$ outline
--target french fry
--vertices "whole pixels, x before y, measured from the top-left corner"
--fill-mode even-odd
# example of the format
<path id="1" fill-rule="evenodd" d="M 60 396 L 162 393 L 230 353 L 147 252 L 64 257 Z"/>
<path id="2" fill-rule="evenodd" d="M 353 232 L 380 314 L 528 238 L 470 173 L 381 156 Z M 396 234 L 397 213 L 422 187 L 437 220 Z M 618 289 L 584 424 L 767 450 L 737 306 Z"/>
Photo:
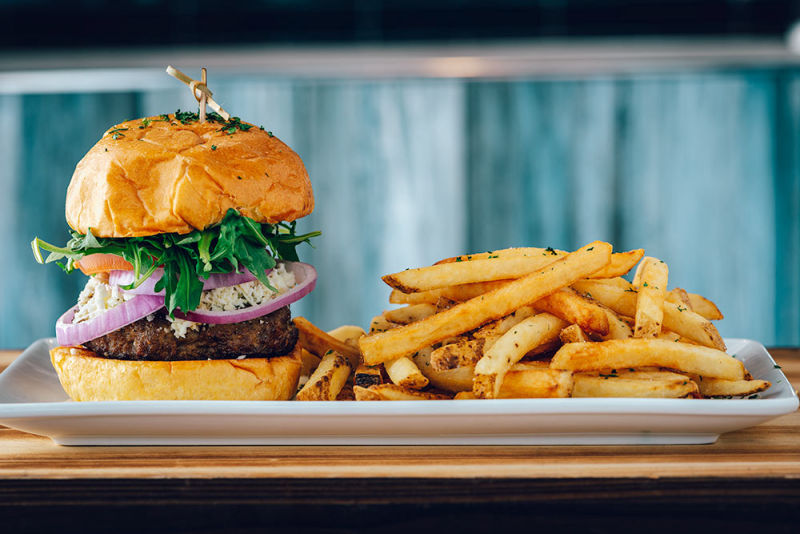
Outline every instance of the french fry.
<path id="1" fill-rule="evenodd" d="M 440 303 L 442 299 L 445 299 L 457 302 L 462 302 L 496 289 L 506 284 L 510 280 L 496 280 L 498 281 L 468 283 L 466 284 L 454 285 L 429 290 L 410 293 L 404 293 L 394 288 L 390 294 L 389 302 L 396 304 L 421 304 L 426 303 L 434 305 Z"/>
<path id="2" fill-rule="evenodd" d="M 355 368 L 358 364 L 361 357 L 359 349 L 339 340 L 318 328 L 305 318 L 301 317 L 296 317 L 293 321 L 299 332 L 299 336 L 298 340 L 303 348 L 316 355 L 322 357 L 329 351 L 333 351 L 343 355 L 349 360 L 349 364 L 351 368 Z"/>
<path id="3" fill-rule="evenodd" d="M 429 381 L 421 372 L 415 363 L 408 357 L 402 357 L 383 363 L 387 374 L 393 383 L 401 387 L 413 389 L 421 389 L 427 386 Z"/>
<path id="4" fill-rule="evenodd" d="M 655 258 L 647 257 L 642 262 L 636 273 L 639 280 L 635 317 L 634 338 L 654 338 L 660 333 L 664 314 L 664 304 L 668 279 L 668 268 L 666 263 Z"/>
<path id="5" fill-rule="evenodd" d="M 567 252 L 550 248 L 530 247 L 515 247 L 480 253 L 468 254 L 446 258 L 438 261 L 433 265 L 439 265 L 449 263 L 499 258 L 508 259 L 506 258 L 528 257 L 551 256 L 557 258 L 565 256 Z"/>
<path id="6" fill-rule="evenodd" d="M 355 370 L 353 379 L 354 385 L 364 387 L 381 384 L 383 381 L 381 370 L 379 366 L 372 367 L 361 364 Z"/>
<path id="7" fill-rule="evenodd" d="M 460 367 L 469 366 L 474 366 L 483 354 L 483 349 L 485 344 L 485 340 L 480 338 L 476 339 L 462 338 L 456 342 L 447 344 L 435 349 L 431 354 L 430 361 L 431 368 L 436 371 L 443 371 Z"/>
<path id="8" fill-rule="evenodd" d="M 712 348 L 658 339 L 640 338 L 641 339 L 614 340 L 592 343 L 574 343 L 563 345 L 549 363 L 552 368 L 579 372 L 637 368 L 650 366 L 674 369 L 684 372 L 729 380 L 743 380 L 745 371 L 742 363 L 724 352 Z"/>
<path id="9" fill-rule="evenodd" d="M 708 347 L 712 347 L 722 351 L 726 351 L 726 347 L 722 338 L 715 326 L 708 320 L 697 313 L 687 309 L 680 305 L 670 302 L 664 302 L 664 327 L 678 334 L 682 337 Z"/>
<path id="10" fill-rule="evenodd" d="M 302 401 L 316 401 L 325 400 L 330 401 L 335 400 L 346 383 L 351 371 L 348 360 L 345 356 L 330 350 L 323 358 L 304 386 L 296 395 L 296 399 Z"/>
<path id="11" fill-rule="evenodd" d="M 708 320 L 722 320 L 724 317 L 714 302 L 698 294 L 688 293 L 688 295 L 691 305 L 692 310 Z"/>
<path id="12" fill-rule="evenodd" d="M 629 272 L 640 260 L 644 254 L 644 249 L 631 250 L 631 251 L 616 253 L 612 254 L 610 263 L 604 268 L 592 274 L 592 278 L 599 278 L 603 279 L 619 277 Z"/>
<path id="13" fill-rule="evenodd" d="M 376 386 L 364 387 L 354 385 L 353 389 L 354 395 L 356 401 L 378 401 L 382 400 L 380 396 L 377 392 L 372 390 L 371 388 Z"/>
<path id="14" fill-rule="evenodd" d="M 370 334 L 378 332 L 384 332 L 397 327 L 402 326 L 397 323 L 393 323 L 389 321 L 382 315 L 379 315 L 372 318 L 370 325 Z"/>
<path id="15" fill-rule="evenodd" d="M 505 375 L 497 398 L 562 398 L 569 397 L 573 388 L 572 372 L 547 368 L 547 364 L 539 365 L 534 362 L 530 363 L 518 362 Z"/>
<path id="16" fill-rule="evenodd" d="M 451 396 L 438 393 L 420 391 L 401 387 L 394 384 L 382 384 L 364 388 L 357 386 L 353 387 L 356 400 L 380 400 L 384 401 L 423 400 L 443 400 L 452 398 Z"/>
<path id="17" fill-rule="evenodd" d="M 566 327 L 560 332 L 559 337 L 562 343 L 566 343 L 587 342 L 591 341 L 581 328 L 576 324 L 571 324 Z"/>
<path id="18" fill-rule="evenodd" d="M 468 366 L 442 371 L 428 371 L 426 375 L 432 385 L 439 389 L 455 393 L 465 391 L 471 391 L 472 387 L 474 372 L 474 366 Z"/>
<path id="19" fill-rule="evenodd" d="M 608 243 L 593 242 L 545 267 L 481 296 L 459 304 L 420 321 L 384 332 L 369 335 L 361 338 L 359 342 L 365 363 L 373 365 L 411 354 L 422 348 L 474 329 L 488 322 L 505 316 L 518 309 L 544 297 L 604 267 L 610 261 L 611 247 Z"/>
<path id="20" fill-rule="evenodd" d="M 667 293 L 665 299 L 670 302 L 682 305 L 690 310 L 694 311 L 688 293 L 684 289 L 680 288 L 674 288 Z"/>
<path id="21" fill-rule="evenodd" d="M 719 333 L 712 323 L 700 315 L 672 302 L 664 302 L 663 309 L 663 327 L 685 338 L 705 346 L 725 351 L 725 345 Z M 582 280 L 571 284 L 576 289 L 583 294 L 589 294 L 593 298 L 622 316 L 631 316 L 635 314 L 637 292 L 632 288 L 623 290 L 617 287 L 594 280 Z"/>
<path id="22" fill-rule="evenodd" d="M 700 394 L 705 397 L 731 397 L 750 396 L 765 390 L 772 386 L 770 382 L 763 380 L 728 380 L 699 376 L 692 377 L 699 387 Z"/>
<path id="23" fill-rule="evenodd" d="M 367 334 L 360 326 L 350 325 L 342 325 L 332 330 L 328 331 L 328 335 L 357 349 L 358 347 L 357 339 Z"/>
<path id="24" fill-rule="evenodd" d="M 301 347 L 301 358 L 302 362 L 301 367 L 300 376 L 310 376 L 320 363 L 321 358 L 311 353 L 305 349 Z"/>
<path id="25" fill-rule="evenodd" d="M 512 328 L 523 320 L 534 315 L 536 312 L 532 306 L 523 306 L 507 316 L 488 323 L 473 333 L 474 339 L 484 339 L 484 348 L 489 348 L 498 339 Z"/>
<path id="26" fill-rule="evenodd" d="M 457 393 L 454 397 L 454 400 L 473 400 L 477 399 L 477 398 L 471 390 L 467 390 L 469 391 L 461 391 Z"/>
<path id="27" fill-rule="evenodd" d="M 577 324 L 585 331 L 593 332 L 601 336 L 609 334 L 609 324 L 606 311 L 596 304 L 582 297 L 570 288 L 563 288 L 533 303 L 535 310 L 549 313 L 569 323 Z"/>
<path id="28" fill-rule="evenodd" d="M 392 287 L 406 293 L 419 292 L 451 286 L 481 282 L 502 281 L 521 278 L 567 257 L 567 253 L 555 253 L 529 256 L 490 257 L 468 261 L 458 261 L 438 264 L 433 266 L 411 269 L 383 276 L 383 281 Z M 605 278 L 615 275 L 619 268 L 610 273 L 604 269 L 612 260 L 613 254 L 607 263 L 594 272 Z M 622 262 L 626 265 L 631 261 L 630 253 L 618 253 L 624 254 Z M 585 276 L 595 274 L 591 272 Z"/>
<path id="29" fill-rule="evenodd" d="M 407 324 L 415 322 L 430 316 L 437 312 L 437 305 L 424 303 L 422 304 L 415 304 L 392 310 L 384 311 L 383 316 L 390 322 L 401 324 Z"/>
<path id="30" fill-rule="evenodd" d="M 657 337 L 659 339 L 665 340 L 673 342 L 681 342 L 683 338 L 678 334 L 674 332 L 664 329 L 663 328 Z"/>
<path id="31" fill-rule="evenodd" d="M 601 340 L 622 339 L 633 338 L 633 331 L 627 322 L 615 312 L 609 308 L 598 303 L 598 305 L 605 311 L 609 325 L 609 331 L 607 335 L 601 336 Z"/>
<path id="32" fill-rule="evenodd" d="M 488 259 L 520 257 L 551 257 L 555 259 L 565 256 L 568 252 L 547 248 L 525 247 L 521 248 L 512 248 L 470 255 L 465 255 L 449 258 L 439 261 L 435 265 L 446 263 L 461 262 Z M 644 253 L 643 248 L 630 251 L 612 254 L 610 264 L 592 275 L 593 277 L 602 278 L 620 277 L 630 271 L 642 257 Z"/>
<path id="33" fill-rule="evenodd" d="M 688 377 L 677 373 L 666 371 L 644 371 L 614 370 L 614 373 L 595 373 L 591 374 L 577 373 L 573 376 L 574 382 L 573 397 L 626 397 L 649 398 L 680 398 L 698 394 L 698 385 Z"/>
<path id="34" fill-rule="evenodd" d="M 567 324 L 562 320 L 548 313 L 541 313 L 526 319 L 518 324 L 505 334 L 489 349 L 485 351 L 483 356 L 476 365 L 473 391 L 478 398 L 495 398 L 499 396 L 505 374 L 516 363 L 529 351 L 544 343 L 549 342 L 557 338 L 560 332 Z"/>
<path id="35" fill-rule="evenodd" d="M 394 288 L 390 293 L 389 302 L 393 304 L 406 304 L 410 305 L 421 304 L 436 304 L 442 296 L 444 288 L 420 292 L 404 293 Z"/>

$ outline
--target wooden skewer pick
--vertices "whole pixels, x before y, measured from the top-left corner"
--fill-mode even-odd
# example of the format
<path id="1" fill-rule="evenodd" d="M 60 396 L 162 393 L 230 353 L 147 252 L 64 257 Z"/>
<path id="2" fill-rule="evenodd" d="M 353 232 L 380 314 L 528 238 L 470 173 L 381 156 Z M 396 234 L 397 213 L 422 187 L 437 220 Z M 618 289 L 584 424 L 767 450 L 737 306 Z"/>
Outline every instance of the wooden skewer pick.
<path id="1" fill-rule="evenodd" d="M 226 121 L 230 120 L 230 114 L 221 107 L 212 97 L 213 93 L 208 88 L 206 84 L 207 78 L 207 73 L 205 68 L 202 69 L 201 80 L 194 80 L 177 69 L 169 65 L 165 72 L 189 86 L 193 96 L 198 102 L 200 106 L 200 118 L 201 122 L 205 121 L 206 115 L 206 104 L 215 111 Z"/>
<path id="2" fill-rule="evenodd" d="M 206 119 L 206 108 L 207 100 L 208 96 L 207 91 L 202 91 L 202 95 L 199 102 L 199 120 L 202 124 Z M 201 72 L 201 85 L 207 89 L 207 69 L 202 67 Z"/>

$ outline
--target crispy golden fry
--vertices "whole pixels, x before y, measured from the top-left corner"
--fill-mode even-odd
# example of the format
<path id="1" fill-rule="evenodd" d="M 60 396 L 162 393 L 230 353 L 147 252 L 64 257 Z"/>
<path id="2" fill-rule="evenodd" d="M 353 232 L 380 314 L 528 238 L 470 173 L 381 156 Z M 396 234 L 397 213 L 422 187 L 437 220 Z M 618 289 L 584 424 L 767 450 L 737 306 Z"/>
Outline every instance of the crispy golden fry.
<path id="1" fill-rule="evenodd" d="M 496 281 L 469 283 L 410 293 L 404 293 L 396 289 L 392 290 L 389 301 L 396 304 L 420 304 L 425 303 L 437 305 L 444 300 L 448 300 L 458 302 L 462 302 L 496 289 L 508 283 L 511 280 L 498 280 Z"/>
<path id="2" fill-rule="evenodd" d="M 503 379 L 498 398 L 560 398 L 569 397 L 573 388 L 572 372 L 568 371 L 550 369 L 545 365 L 540 365 L 535 362 L 527 363 L 519 362 L 508 371 Z"/>
<path id="3" fill-rule="evenodd" d="M 439 261 L 435 265 L 448 263 L 500 258 L 525 257 L 538 257 L 543 256 L 555 259 L 568 255 L 565 251 L 532 247 L 525 247 L 521 248 L 513 248 L 470 255 L 465 255 L 449 258 Z M 645 252 L 642 248 L 625 252 L 612 254 L 610 264 L 592 275 L 593 277 L 602 278 L 609 278 L 621 276 L 630 271 L 642 257 Z"/>
<path id="4" fill-rule="evenodd" d="M 568 325 L 562 320 L 548 313 L 541 313 L 523 320 L 500 338 L 492 347 L 484 352 L 484 356 L 476 363 L 473 390 L 476 396 L 483 398 L 495 398 L 499 396 L 505 373 L 527 353 L 538 346 L 556 339 L 561 330 Z"/>
<path id="5" fill-rule="evenodd" d="M 335 400 L 344 386 L 351 372 L 351 368 L 346 357 L 336 352 L 329 351 L 322 359 L 317 368 L 303 387 L 296 395 L 297 400 L 304 401 Z"/>
<path id="6" fill-rule="evenodd" d="M 362 388 L 354 385 L 354 393 L 357 400 L 380 400 L 384 401 L 423 400 L 443 400 L 450 399 L 451 396 L 438 393 L 419 391 L 398 386 L 394 384 L 383 384 Z"/>
<path id="7" fill-rule="evenodd" d="M 573 397 L 627 397 L 650 398 L 679 398 L 698 394 L 698 386 L 689 377 L 669 371 L 642 371 L 616 370 L 612 373 L 577 373 L 573 376 L 574 382 Z"/>
<path id="8" fill-rule="evenodd" d="M 358 348 L 358 338 L 359 338 L 367 334 L 360 326 L 352 325 L 343 325 L 327 332 L 332 337 L 351 346 L 356 349 Z"/>
<path id="9" fill-rule="evenodd" d="M 463 391 L 471 391 L 474 373 L 474 366 L 469 366 L 441 371 L 428 371 L 427 374 L 431 384 L 437 388 L 455 393 Z"/>
<path id="10" fill-rule="evenodd" d="M 619 288 L 623 290 L 629 289 L 633 289 L 632 283 L 622 277 L 604 278 L 598 278 L 593 277 L 586 280 L 591 281 L 597 284 L 609 285 L 615 287 Z"/>
<path id="11" fill-rule="evenodd" d="M 523 306 L 507 316 L 488 323 L 473 333 L 474 339 L 482 339 L 485 341 L 484 348 L 489 348 L 498 339 L 512 328 L 523 320 L 534 315 L 536 312 L 532 306 Z"/>
<path id="12" fill-rule="evenodd" d="M 705 346 L 715 348 L 722 351 L 726 351 L 726 347 L 722 338 L 715 326 L 708 320 L 697 313 L 691 311 L 678 304 L 670 302 L 664 302 L 664 327 L 678 334 L 682 337 Z"/>
<path id="13" fill-rule="evenodd" d="M 603 280 L 581 280 L 571 284 L 575 290 L 589 298 L 593 299 L 609 308 L 615 312 L 623 316 L 631 317 L 635 316 L 637 292 L 629 283 L 627 288 L 623 288 L 623 286 L 618 284 L 610 284 Z"/>
<path id="14" fill-rule="evenodd" d="M 442 288 L 442 297 L 453 301 L 460 302 L 466 301 L 504 286 L 512 280 L 497 280 L 495 281 L 480 282 L 458 285 L 454 285 Z"/>
<path id="15" fill-rule="evenodd" d="M 723 315 L 714 302 L 700 295 L 688 293 L 688 296 L 691 303 L 692 310 L 708 320 L 719 320 L 723 319 Z"/>
<path id="16" fill-rule="evenodd" d="M 429 381 L 421 372 L 415 363 L 408 357 L 402 357 L 383 363 L 387 374 L 393 383 L 404 388 L 417 389 L 421 389 L 427 386 Z"/>
<path id="17" fill-rule="evenodd" d="M 599 306 L 605 311 L 609 325 L 609 331 L 607 335 L 601 336 L 601 340 L 622 339 L 633 338 L 633 332 L 631 326 L 621 317 L 615 312 L 602 304 L 596 303 Z"/>
<path id="18" fill-rule="evenodd" d="M 724 352 L 712 348 L 658 339 L 645 339 L 613 340 L 594 343 L 575 343 L 563 345 L 555 355 L 550 364 L 552 368 L 583 372 L 626 369 L 650 366 L 667 368 L 700 375 L 731 380 L 743 380 L 745 371 L 742 363 Z"/>
<path id="19" fill-rule="evenodd" d="M 356 401 L 378 401 L 382 400 L 379 394 L 370 388 L 377 386 L 363 387 L 354 384 L 353 390 L 354 396 Z"/>
<path id="20" fill-rule="evenodd" d="M 298 340 L 303 348 L 316 355 L 322 357 L 329 351 L 333 351 L 346 356 L 350 363 L 351 368 L 355 368 L 358 364 L 360 360 L 360 353 L 359 349 L 339 340 L 318 328 L 305 318 L 301 317 L 295 317 L 294 322 L 299 332 Z"/>
<path id="21" fill-rule="evenodd" d="M 454 397 L 454 400 L 476 400 L 477 398 L 471 390 L 467 390 L 469 391 L 461 391 L 457 393 Z"/>
<path id="22" fill-rule="evenodd" d="M 709 347 L 725 350 L 725 346 L 719 333 L 712 323 L 700 315 L 672 302 L 665 302 L 663 306 L 663 327 L 678 334 L 682 337 Z M 574 288 L 580 292 L 588 295 L 623 316 L 631 316 L 635 313 L 637 292 L 632 288 L 623 290 L 619 287 L 594 280 L 581 280 L 573 284 Z"/>
<path id="23" fill-rule="evenodd" d="M 373 365 L 411 354 L 422 348 L 474 329 L 490 321 L 508 315 L 512 312 L 591 274 L 606 265 L 610 259 L 611 245 L 601 242 L 594 242 L 558 260 L 551 265 L 525 276 L 489 293 L 462 303 L 420 321 L 384 332 L 362 337 L 359 342 L 365 363 Z"/>
<path id="24" fill-rule="evenodd" d="M 524 256 L 490 257 L 468 261 L 459 261 L 443 263 L 431 266 L 407 270 L 387 275 L 382 278 L 387 285 L 406 293 L 411 293 L 458 285 L 494 281 L 504 281 L 520 278 L 554 263 L 560 259 L 567 257 L 567 253 L 546 253 L 542 255 Z M 600 272 L 599 276 L 606 277 L 613 276 L 621 268 L 617 266 L 612 274 L 605 269 L 610 263 L 606 264 L 595 272 Z M 621 260 L 609 259 L 627 265 L 632 261 L 629 253 L 612 254 L 611 258 L 623 254 Z M 594 272 L 586 276 L 594 276 Z"/>
<path id="25" fill-rule="evenodd" d="M 690 310 L 694 311 L 688 293 L 684 289 L 680 288 L 674 288 L 668 292 L 666 296 L 667 301 L 682 305 Z"/>
<path id="26" fill-rule="evenodd" d="M 639 280 L 635 318 L 635 325 L 633 334 L 634 338 L 654 338 L 660 333 L 664 314 L 664 304 L 668 279 L 668 266 L 657 258 L 645 257 L 636 273 Z"/>
<path id="27" fill-rule="evenodd" d="M 705 397 L 735 397 L 752 395 L 766 390 L 771 386 L 770 382 L 763 380 L 728 380 L 699 376 L 692 377 L 699 387 L 700 394 Z"/>
<path id="28" fill-rule="evenodd" d="M 431 353 L 430 362 L 431 368 L 436 371 L 443 371 L 460 367 L 469 366 L 474 366 L 482 356 L 485 340 L 480 338 L 476 339 L 462 338 L 453 343 L 446 344 L 436 349 Z"/>
<path id="29" fill-rule="evenodd" d="M 506 258 L 527 257 L 551 256 L 556 259 L 565 256 L 568 252 L 550 248 L 528 247 L 516 247 L 480 253 L 462 255 L 443 259 L 433 264 L 438 265 L 449 263 L 499 258 L 508 259 Z"/>
<path id="30" fill-rule="evenodd" d="M 362 364 L 360 364 L 355 371 L 353 379 L 354 385 L 360 386 L 365 388 L 374 385 L 382 384 L 383 379 L 380 366 L 369 366 Z"/>
<path id="31" fill-rule="evenodd" d="M 566 327 L 560 332 L 559 337 L 562 343 L 566 343 L 587 342 L 591 341 L 582 329 L 576 324 L 571 324 Z"/>
<path id="32" fill-rule="evenodd" d="M 370 334 L 378 332 L 384 332 L 392 329 L 401 326 L 401 325 L 397 323 L 393 323 L 389 321 L 382 315 L 379 315 L 372 318 L 370 325 Z"/>
<path id="33" fill-rule="evenodd" d="M 663 328 L 660 334 L 656 337 L 659 339 L 665 340 L 673 342 L 681 342 L 683 338 L 679 335 L 674 332 L 664 329 Z"/>
<path id="34" fill-rule="evenodd" d="M 390 293 L 389 302 L 393 304 L 406 304 L 410 305 L 421 304 L 436 304 L 442 296 L 444 288 L 426 291 L 410 293 L 404 293 L 394 288 Z"/>
<path id="35" fill-rule="evenodd" d="M 600 336 L 606 336 L 609 332 L 609 324 L 606 311 L 596 304 L 583 297 L 570 288 L 564 288 L 543 298 L 534 303 L 534 308 L 540 311 L 549 313 L 569 323 L 577 324 L 581 329 L 595 333 Z"/>
<path id="36" fill-rule="evenodd" d="M 407 324 L 415 322 L 430 316 L 437 312 L 437 305 L 424 303 L 411 305 L 401 308 L 385 311 L 382 315 L 390 322 L 401 324 Z"/>
<path id="37" fill-rule="evenodd" d="M 454 393 L 472 389 L 472 384 L 474 365 L 439 371 L 433 369 L 431 362 L 432 354 L 432 347 L 427 347 L 414 354 L 413 359 L 417 366 L 425 376 L 429 379 L 431 384 L 437 388 Z"/>
<path id="38" fill-rule="evenodd" d="M 407 293 L 430 290 L 449 286 L 490 281 L 514 279 L 519 278 L 553 263 L 559 257 L 535 256 L 533 257 L 513 257 L 501 259 L 487 259 L 462 262 L 447 263 L 428 267 L 410 269 L 382 277 L 383 281 L 394 288 Z"/>
<path id="39" fill-rule="evenodd" d="M 321 358 L 311 353 L 305 349 L 301 347 L 301 355 L 302 363 L 301 367 L 300 376 L 305 376 L 309 377 L 317 367 L 321 360 Z"/>
<path id="40" fill-rule="evenodd" d="M 611 279 L 615 277 L 619 277 L 629 272 L 640 260 L 644 254 L 644 249 L 637 249 L 630 251 L 612 254 L 610 263 L 604 268 L 592 274 L 592 278 Z"/>

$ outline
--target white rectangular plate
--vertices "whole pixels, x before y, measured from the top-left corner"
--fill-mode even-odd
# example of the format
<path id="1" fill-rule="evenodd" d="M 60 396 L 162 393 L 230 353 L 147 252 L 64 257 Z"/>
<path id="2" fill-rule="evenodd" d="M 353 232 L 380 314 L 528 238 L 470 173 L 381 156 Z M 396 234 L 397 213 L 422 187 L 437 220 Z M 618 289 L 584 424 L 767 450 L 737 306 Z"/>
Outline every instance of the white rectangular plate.
<path id="1" fill-rule="evenodd" d="M 55 345 L 55 339 L 37 340 L 0 375 L 0 424 L 53 439 L 57 443 L 67 445 L 357 445 L 575 444 L 694 444 L 714 442 L 723 433 L 750 427 L 798 409 L 798 398 L 783 373 L 760 342 L 738 339 L 726 339 L 729 352 L 742 360 L 755 378 L 770 380 L 772 387 L 754 399 L 633 399 L 611 398 L 470 400 L 458 401 L 333 402 L 227 401 L 155 401 L 71 402 L 62 388 L 49 359 L 49 349 Z"/>

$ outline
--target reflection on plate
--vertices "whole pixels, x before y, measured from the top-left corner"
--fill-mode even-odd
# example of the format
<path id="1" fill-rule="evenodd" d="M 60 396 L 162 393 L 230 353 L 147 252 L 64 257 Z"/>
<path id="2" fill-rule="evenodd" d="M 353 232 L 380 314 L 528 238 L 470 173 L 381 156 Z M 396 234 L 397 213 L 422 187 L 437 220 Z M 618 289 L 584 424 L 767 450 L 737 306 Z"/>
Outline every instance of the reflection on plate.
<path id="1" fill-rule="evenodd" d="M 212 401 L 137 401 L 76 403 L 68 400 L 49 361 L 49 349 L 56 344 L 54 338 L 35 341 L 0 377 L 0 424 L 52 438 L 55 442 L 67 445 L 312 445 L 337 444 L 382 445 L 415 444 L 679 444 L 712 443 L 723 433 L 753 426 L 797 409 L 799 401 L 788 381 L 761 343 L 739 339 L 726 339 L 729 351 L 744 362 L 755 378 L 772 381 L 772 387 L 754 399 L 518 399 L 447 401 L 352 402 Z"/>

